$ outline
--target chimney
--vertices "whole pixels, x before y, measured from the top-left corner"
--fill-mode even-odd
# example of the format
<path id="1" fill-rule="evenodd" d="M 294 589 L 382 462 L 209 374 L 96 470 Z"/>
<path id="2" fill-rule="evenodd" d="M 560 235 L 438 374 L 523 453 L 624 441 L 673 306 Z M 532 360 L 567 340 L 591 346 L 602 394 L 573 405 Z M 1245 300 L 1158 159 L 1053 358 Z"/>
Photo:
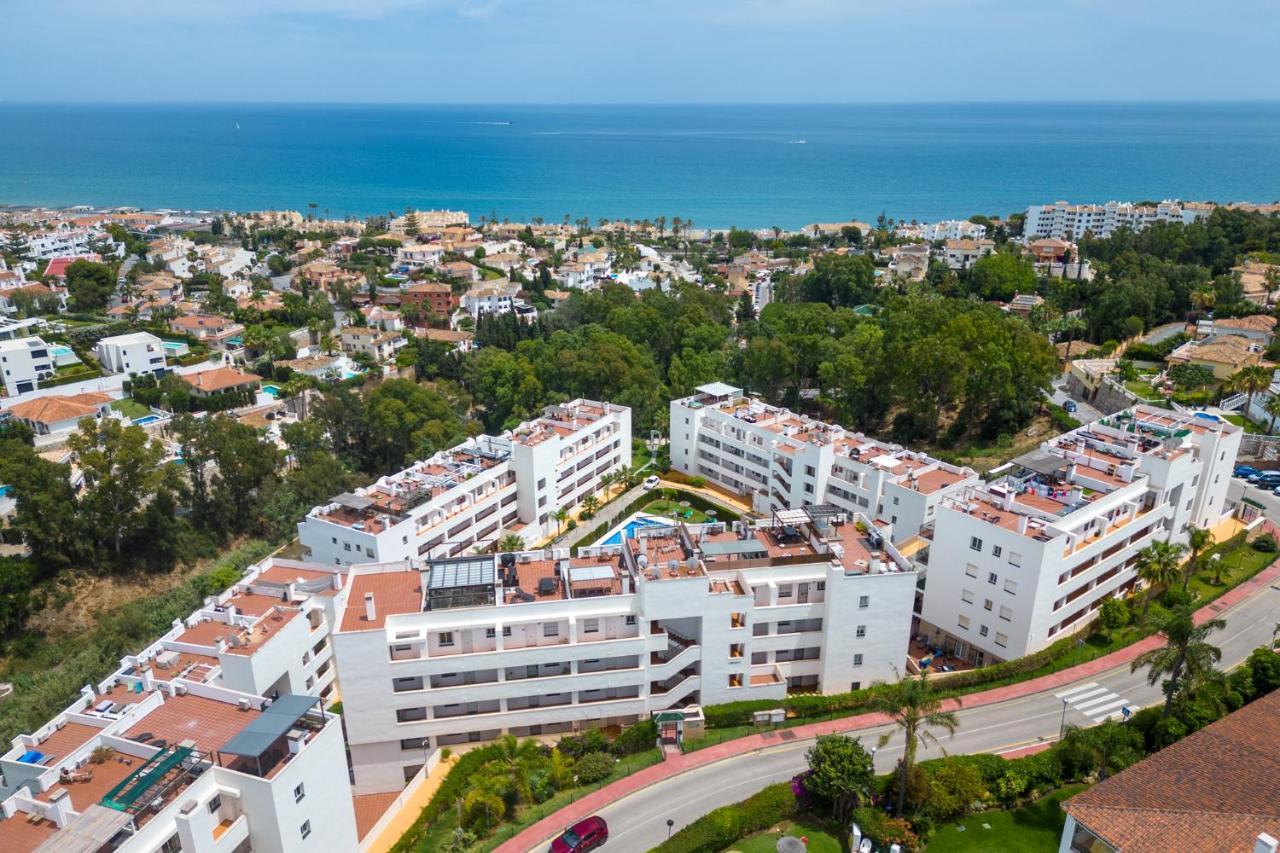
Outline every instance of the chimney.
<path id="1" fill-rule="evenodd" d="M 1254 849 L 1254 853 L 1276 853 L 1279 843 L 1277 839 L 1269 834 L 1264 832 L 1258 835 L 1255 841 Z"/>
<path id="2" fill-rule="evenodd" d="M 376 610 L 374 596 L 372 592 L 366 592 L 364 595 L 364 601 L 365 617 L 367 621 L 372 622 L 376 621 Z"/>
<path id="3" fill-rule="evenodd" d="M 69 797 L 69 792 L 64 788 L 58 788 L 51 792 L 48 798 L 49 804 L 45 813 L 45 817 L 50 820 L 60 829 L 66 826 L 71 820 L 72 803 Z M 1261 835 L 1259 841 L 1261 844 Z"/>

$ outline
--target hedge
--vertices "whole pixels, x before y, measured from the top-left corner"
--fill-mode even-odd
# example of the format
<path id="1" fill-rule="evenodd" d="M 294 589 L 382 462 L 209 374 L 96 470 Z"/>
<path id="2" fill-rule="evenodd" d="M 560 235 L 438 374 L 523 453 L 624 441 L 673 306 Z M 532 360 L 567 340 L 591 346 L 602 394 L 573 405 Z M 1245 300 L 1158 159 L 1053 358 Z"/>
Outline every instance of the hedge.
<path id="1" fill-rule="evenodd" d="M 463 754 L 450 770 L 431 799 L 421 812 L 411 827 L 392 848 L 393 853 L 404 853 L 413 849 L 422 839 L 428 826 L 447 810 L 453 808 L 457 800 L 463 797 L 469 790 L 471 779 L 485 764 L 501 757 L 501 744 L 496 743 L 471 750 Z"/>
<path id="2" fill-rule="evenodd" d="M 768 828 L 797 814 L 797 802 L 789 781 L 768 786 L 745 800 L 713 810 L 687 826 L 653 849 L 650 853 L 716 853 L 729 847 L 746 835 Z"/>
<path id="3" fill-rule="evenodd" d="M 732 510 L 696 493 L 670 488 L 662 488 L 643 493 L 626 505 L 612 521 L 602 523 L 583 536 L 571 547 L 575 556 L 579 548 L 599 540 L 617 523 L 619 518 L 626 518 L 641 510 L 645 506 L 658 499 L 663 499 L 688 502 L 690 507 L 705 512 L 712 509 L 716 514 L 716 521 L 731 522 L 739 519 L 740 515 Z"/>

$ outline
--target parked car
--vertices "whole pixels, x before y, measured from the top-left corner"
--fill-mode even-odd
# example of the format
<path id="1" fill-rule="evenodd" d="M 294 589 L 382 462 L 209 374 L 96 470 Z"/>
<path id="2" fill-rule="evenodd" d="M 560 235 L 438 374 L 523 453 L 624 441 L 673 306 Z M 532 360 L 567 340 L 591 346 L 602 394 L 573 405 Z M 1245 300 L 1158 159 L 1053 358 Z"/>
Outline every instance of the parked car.
<path id="1" fill-rule="evenodd" d="M 1243 478 L 1247 478 L 1261 473 L 1259 470 L 1251 466 L 1245 465 L 1238 465 L 1233 471 L 1233 476 Z"/>
<path id="2" fill-rule="evenodd" d="M 550 848 L 550 853 L 583 853 L 601 847 L 608 840 L 608 829 L 606 821 L 598 816 L 591 816 L 565 830 L 563 834 L 553 841 Z"/>
<path id="3" fill-rule="evenodd" d="M 1063 409 L 1069 413 L 1073 413 L 1077 411 L 1077 405 L 1075 401 L 1068 398 L 1063 404 Z"/>
<path id="4" fill-rule="evenodd" d="M 651 490 L 657 486 L 659 482 L 659 477 L 655 475 L 649 475 L 643 482 L 643 486 L 644 490 Z"/>

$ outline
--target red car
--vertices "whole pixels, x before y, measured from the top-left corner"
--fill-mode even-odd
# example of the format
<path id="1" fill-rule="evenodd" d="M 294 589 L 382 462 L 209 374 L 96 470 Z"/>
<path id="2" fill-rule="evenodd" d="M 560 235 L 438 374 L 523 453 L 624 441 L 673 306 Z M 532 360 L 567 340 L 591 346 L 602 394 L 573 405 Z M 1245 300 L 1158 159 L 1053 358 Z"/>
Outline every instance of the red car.
<path id="1" fill-rule="evenodd" d="M 608 840 L 608 829 L 606 821 L 602 818 L 597 816 L 592 816 L 570 827 L 560 836 L 553 841 L 550 848 L 550 853 L 584 853 L 600 847 Z"/>

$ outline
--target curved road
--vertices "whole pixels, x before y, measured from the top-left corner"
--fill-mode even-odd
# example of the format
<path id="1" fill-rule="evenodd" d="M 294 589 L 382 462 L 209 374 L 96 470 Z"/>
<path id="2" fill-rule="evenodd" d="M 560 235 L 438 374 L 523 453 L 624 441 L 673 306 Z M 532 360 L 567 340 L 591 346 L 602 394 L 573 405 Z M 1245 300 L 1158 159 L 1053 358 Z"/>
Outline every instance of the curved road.
<path id="1" fill-rule="evenodd" d="M 714 808 L 741 800 L 770 783 L 786 780 L 806 768 L 805 754 L 813 740 L 797 741 L 721 761 L 667 779 L 621 799 L 599 812 L 610 826 L 609 849 L 648 850 L 668 836 L 667 819 L 674 821 L 675 831 Z M 1163 698 L 1159 688 L 1147 685 L 1144 672 L 1131 674 L 1127 666 L 1053 690 L 959 712 L 960 726 L 954 738 L 943 737 L 939 745 L 922 750 L 921 758 L 937 757 L 944 751 L 951 753 L 1005 752 L 1057 739 L 1065 715 L 1066 724 L 1089 725 L 1124 706 L 1135 709 L 1160 702 Z M 1222 666 L 1229 669 L 1244 660 L 1254 648 L 1271 642 L 1280 609 L 1280 583 L 1262 587 L 1250 597 L 1223 613 L 1228 626 L 1214 635 L 1213 640 L 1223 651 Z M 890 743 L 874 754 L 877 771 L 890 772 L 902 753 L 901 737 L 895 733 Z M 889 727 L 883 726 L 859 731 L 856 735 L 870 750 Z M 1057 694 L 1067 694 L 1066 704 Z"/>

